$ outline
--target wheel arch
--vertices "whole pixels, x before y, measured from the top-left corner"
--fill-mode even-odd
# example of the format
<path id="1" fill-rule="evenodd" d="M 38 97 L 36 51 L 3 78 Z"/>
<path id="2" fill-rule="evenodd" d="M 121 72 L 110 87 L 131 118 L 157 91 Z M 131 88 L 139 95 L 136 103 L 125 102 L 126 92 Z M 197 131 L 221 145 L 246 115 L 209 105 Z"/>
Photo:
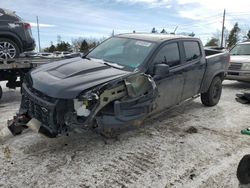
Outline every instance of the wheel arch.
<path id="1" fill-rule="evenodd" d="M 209 78 L 204 79 L 204 80 L 201 87 L 200 92 L 200 93 L 204 93 L 207 92 L 212 82 L 215 77 L 221 77 L 219 78 L 223 81 L 225 76 L 225 72 L 223 71 L 218 71 L 220 72 L 215 72 L 212 77 L 211 75 Z"/>
<path id="2" fill-rule="evenodd" d="M 20 53 L 24 52 L 23 51 L 23 46 L 21 41 L 18 36 L 12 33 L 6 32 L 0 32 L 0 39 L 2 38 L 6 38 L 13 41 L 14 42 L 15 42 L 19 49 Z"/>

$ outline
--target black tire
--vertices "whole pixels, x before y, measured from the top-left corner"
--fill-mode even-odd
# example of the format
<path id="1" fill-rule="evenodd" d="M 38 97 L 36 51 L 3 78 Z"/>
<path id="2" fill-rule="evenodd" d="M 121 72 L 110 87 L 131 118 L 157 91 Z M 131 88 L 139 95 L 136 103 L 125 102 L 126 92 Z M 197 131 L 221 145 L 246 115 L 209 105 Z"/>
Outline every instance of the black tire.
<path id="1" fill-rule="evenodd" d="M 9 39 L 5 38 L 0 38 L 0 59 L 11 59 L 18 58 L 20 54 L 20 50 L 17 44 L 13 41 Z"/>
<path id="2" fill-rule="evenodd" d="M 237 170 L 237 177 L 240 183 L 240 184 L 245 185 L 250 183 L 250 155 L 245 155 L 241 160 L 239 163 Z"/>
<path id="3" fill-rule="evenodd" d="M 212 81 L 212 82 L 207 92 L 203 93 L 201 93 L 201 100 L 202 104 L 204 104 L 206 106 L 213 106 L 217 105 L 220 99 L 222 91 L 222 81 L 220 77 L 216 76 Z"/>
<path id="4" fill-rule="evenodd" d="M 0 100 L 2 97 L 2 89 L 0 85 Z"/>

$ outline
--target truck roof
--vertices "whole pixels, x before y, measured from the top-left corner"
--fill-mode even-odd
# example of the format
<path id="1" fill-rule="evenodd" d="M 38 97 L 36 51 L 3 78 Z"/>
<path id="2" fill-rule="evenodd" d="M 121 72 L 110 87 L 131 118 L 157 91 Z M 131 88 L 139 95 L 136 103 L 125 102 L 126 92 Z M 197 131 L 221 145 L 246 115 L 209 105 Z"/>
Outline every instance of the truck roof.
<path id="1" fill-rule="evenodd" d="M 153 42 L 161 42 L 173 39 L 182 38 L 190 38 L 194 39 L 193 37 L 180 35 L 168 34 L 149 33 L 128 33 L 126 34 L 122 34 L 116 35 L 117 37 L 130 38 L 134 39 L 145 40 Z"/>

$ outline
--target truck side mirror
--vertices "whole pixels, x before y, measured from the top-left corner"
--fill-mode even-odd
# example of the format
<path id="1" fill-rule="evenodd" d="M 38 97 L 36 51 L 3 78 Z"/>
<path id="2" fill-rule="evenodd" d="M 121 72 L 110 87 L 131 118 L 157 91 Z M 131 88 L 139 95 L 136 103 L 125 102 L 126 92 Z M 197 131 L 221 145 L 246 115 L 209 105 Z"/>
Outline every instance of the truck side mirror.
<path id="1" fill-rule="evenodd" d="M 155 64 L 154 67 L 154 75 L 157 76 L 162 77 L 167 75 L 168 73 L 169 75 L 169 65 L 168 65 L 164 63 L 160 64 Z"/>

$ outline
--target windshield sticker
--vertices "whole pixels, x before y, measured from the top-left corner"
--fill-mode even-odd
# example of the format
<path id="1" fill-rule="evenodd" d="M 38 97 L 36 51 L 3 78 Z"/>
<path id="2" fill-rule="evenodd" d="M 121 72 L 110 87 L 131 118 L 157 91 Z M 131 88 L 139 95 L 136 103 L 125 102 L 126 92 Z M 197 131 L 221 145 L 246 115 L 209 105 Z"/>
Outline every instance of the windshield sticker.
<path id="1" fill-rule="evenodd" d="M 138 41 L 134 44 L 146 47 L 148 47 L 153 43 L 142 41 Z"/>

